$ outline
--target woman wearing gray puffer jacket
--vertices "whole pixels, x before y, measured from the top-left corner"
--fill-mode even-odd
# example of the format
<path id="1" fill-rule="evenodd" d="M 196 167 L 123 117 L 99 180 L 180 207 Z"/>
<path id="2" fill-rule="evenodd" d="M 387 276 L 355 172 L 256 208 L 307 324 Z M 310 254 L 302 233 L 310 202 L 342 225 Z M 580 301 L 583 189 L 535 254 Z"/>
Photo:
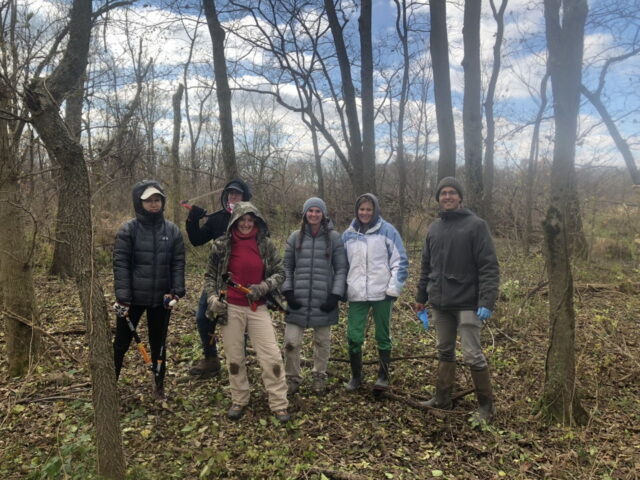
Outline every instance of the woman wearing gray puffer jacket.
<path id="1" fill-rule="evenodd" d="M 330 327 L 338 322 L 338 302 L 345 292 L 348 267 L 346 255 L 340 234 L 334 231 L 328 216 L 325 202 L 321 198 L 313 197 L 304 202 L 302 227 L 291 234 L 287 242 L 284 259 L 286 278 L 282 288 L 289 305 L 289 311 L 286 317 L 284 347 L 285 369 L 289 394 L 294 394 L 299 388 L 301 381 L 300 354 L 304 329 L 314 328 L 314 342 L 313 391 L 317 394 L 323 394 L 326 389 L 326 372 L 330 351 Z"/>

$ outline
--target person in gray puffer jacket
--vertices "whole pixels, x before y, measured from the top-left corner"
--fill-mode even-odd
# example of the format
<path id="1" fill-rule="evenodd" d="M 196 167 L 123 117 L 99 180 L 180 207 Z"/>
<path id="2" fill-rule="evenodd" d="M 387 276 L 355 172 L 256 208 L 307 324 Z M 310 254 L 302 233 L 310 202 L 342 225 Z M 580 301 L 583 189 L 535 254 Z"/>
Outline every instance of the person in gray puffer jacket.
<path id="1" fill-rule="evenodd" d="M 133 187 L 132 196 L 136 217 L 123 224 L 117 234 L 114 247 L 113 260 L 114 283 L 116 299 L 114 306 L 117 315 L 116 332 L 114 343 L 114 358 L 116 377 L 120 374 L 124 358 L 134 335 L 128 322 L 135 328 L 146 310 L 152 363 L 155 380 L 155 395 L 159 400 L 164 398 L 163 380 L 166 368 L 166 357 L 165 344 L 171 310 L 171 302 L 185 296 L 185 249 L 181 232 L 175 224 L 164 219 L 165 195 L 159 183 L 152 180 L 143 180 Z"/>
<path id="2" fill-rule="evenodd" d="M 321 198 L 311 197 L 305 202 L 302 211 L 303 216 L 301 228 L 290 235 L 285 249 L 284 264 L 286 276 L 282 289 L 289 306 L 289 311 L 286 317 L 284 344 L 285 369 L 289 394 L 297 393 L 301 380 L 300 354 L 304 329 L 314 328 L 314 358 L 312 390 L 321 396 L 326 390 L 326 372 L 330 351 L 331 325 L 337 324 L 339 315 L 338 303 L 345 293 L 348 268 L 346 254 L 340 234 L 333 230 L 333 226 L 328 216 L 325 202 Z"/>

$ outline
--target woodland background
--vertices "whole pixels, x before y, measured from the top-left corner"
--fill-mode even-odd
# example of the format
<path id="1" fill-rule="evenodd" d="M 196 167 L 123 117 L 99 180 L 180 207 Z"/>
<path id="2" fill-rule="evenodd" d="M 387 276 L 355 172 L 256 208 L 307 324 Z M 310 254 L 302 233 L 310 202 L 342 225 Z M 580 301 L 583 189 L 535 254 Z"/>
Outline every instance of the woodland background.
<path id="1" fill-rule="evenodd" d="M 541 1 L 302 1 L 154 2 L 77 0 L 62 2 L 0 0 L 0 213 L 1 397 L 0 476 L 7 478 L 638 478 L 640 451 L 639 330 L 640 180 L 634 158 L 638 151 L 638 63 L 640 22 L 638 1 L 545 0 Z M 220 207 L 218 189 L 238 174 L 250 184 L 278 245 L 299 225 L 301 204 L 311 195 L 323 196 L 338 230 L 347 228 L 356 195 L 369 190 L 380 197 L 383 216 L 401 231 L 411 259 L 410 281 L 394 312 L 393 390 L 378 400 L 367 389 L 350 396 L 341 388 L 347 372 L 344 320 L 334 331 L 330 392 L 320 399 L 305 389 L 293 402 L 294 420 L 283 428 L 270 420 L 253 355 L 249 355 L 253 399 L 250 413 L 238 425 L 225 419 L 229 398 L 225 372 L 215 380 L 195 381 L 185 373 L 200 353 L 193 319 L 208 248 L 188 248 L 188 292 L 174 313 L 168 347 L 168 402 L 156 403 L 150 398 L 151 378 L 132 349 L 117 386 L 112 367 L 111 251 L 116 230 L 132 214 L 131 185 L 144 178 L 157 178 L 168 188 L 167 217 L 182 226 L 187 212 L 179 203 L 186 198 L 212 211 Z M 495 424 L 481 429 L 465 420 L 474 403 L 468 376 L 460 374 L 458 403 L 451 414 L 417 408 L 414 400 L 431 396 L 436 362 L 434 330 L 423 331 L 411 310 L 422 238 L 437 212 L 433 189 L 441 177 L 455 174 L 465 181 L 465 203 L 487 219 L 496 239 L 502 272 L 500 303 L 483 335 L 494 378 L 499 412 Z M 376 363 L 370 337 L 364 355 Z M 276 314 L 274 324 L 282 337 L 284 319 Z"/>

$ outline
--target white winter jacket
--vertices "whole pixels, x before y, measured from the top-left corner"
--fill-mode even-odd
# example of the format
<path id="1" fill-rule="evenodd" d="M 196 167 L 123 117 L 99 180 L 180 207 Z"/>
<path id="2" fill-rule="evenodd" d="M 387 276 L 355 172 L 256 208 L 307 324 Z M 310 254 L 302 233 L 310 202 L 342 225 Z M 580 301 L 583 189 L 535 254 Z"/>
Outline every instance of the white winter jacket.
<path id="1" fill-rule="evenodd" d="M 347 255 L 349 267 L 347 279 L 347 297 L 349 301 L 377 301 L 385 299 L 387 295 L 397 297 L 401 294 L 408 275 L 408 261 L 401 237 L 393 225 L 379 217 L 376 224 L 363 233 L 359 229 L 359 223 L 354 219 L 349 227 L 342 236 Z"/>

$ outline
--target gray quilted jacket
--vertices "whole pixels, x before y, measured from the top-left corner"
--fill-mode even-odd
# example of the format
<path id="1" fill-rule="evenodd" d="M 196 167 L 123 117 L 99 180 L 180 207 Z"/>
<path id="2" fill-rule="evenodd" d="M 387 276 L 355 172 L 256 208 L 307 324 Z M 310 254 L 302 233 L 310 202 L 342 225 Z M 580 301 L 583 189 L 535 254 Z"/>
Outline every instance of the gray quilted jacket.
<path id="1" fill-rule="evenodd" d="M 304 237 L 300 248 L 298 250 L 298 241 L 300 230 L 294 231 L 290 236 L 287 242 L 284 259 L 284 266 L 286 277 L 281 291 L 294 291 L 295 299 L 303 306 L 297 310 L 291 309 L 286 318 L 286 322 L 296 324 L 304 328 L 324 327 L 338 323 L 339 308 L 325 314 L 320 307 L 331 293 L 343 298 L 346 287 L 346 277 L 348 269 L 346 254 L 340 234 L 329 228 L 328 235 L 330 247 L 326 248 L 327 236 L 323 228 L 316 237 L 311 236 L 308 225 L 304 232 Z"/>

